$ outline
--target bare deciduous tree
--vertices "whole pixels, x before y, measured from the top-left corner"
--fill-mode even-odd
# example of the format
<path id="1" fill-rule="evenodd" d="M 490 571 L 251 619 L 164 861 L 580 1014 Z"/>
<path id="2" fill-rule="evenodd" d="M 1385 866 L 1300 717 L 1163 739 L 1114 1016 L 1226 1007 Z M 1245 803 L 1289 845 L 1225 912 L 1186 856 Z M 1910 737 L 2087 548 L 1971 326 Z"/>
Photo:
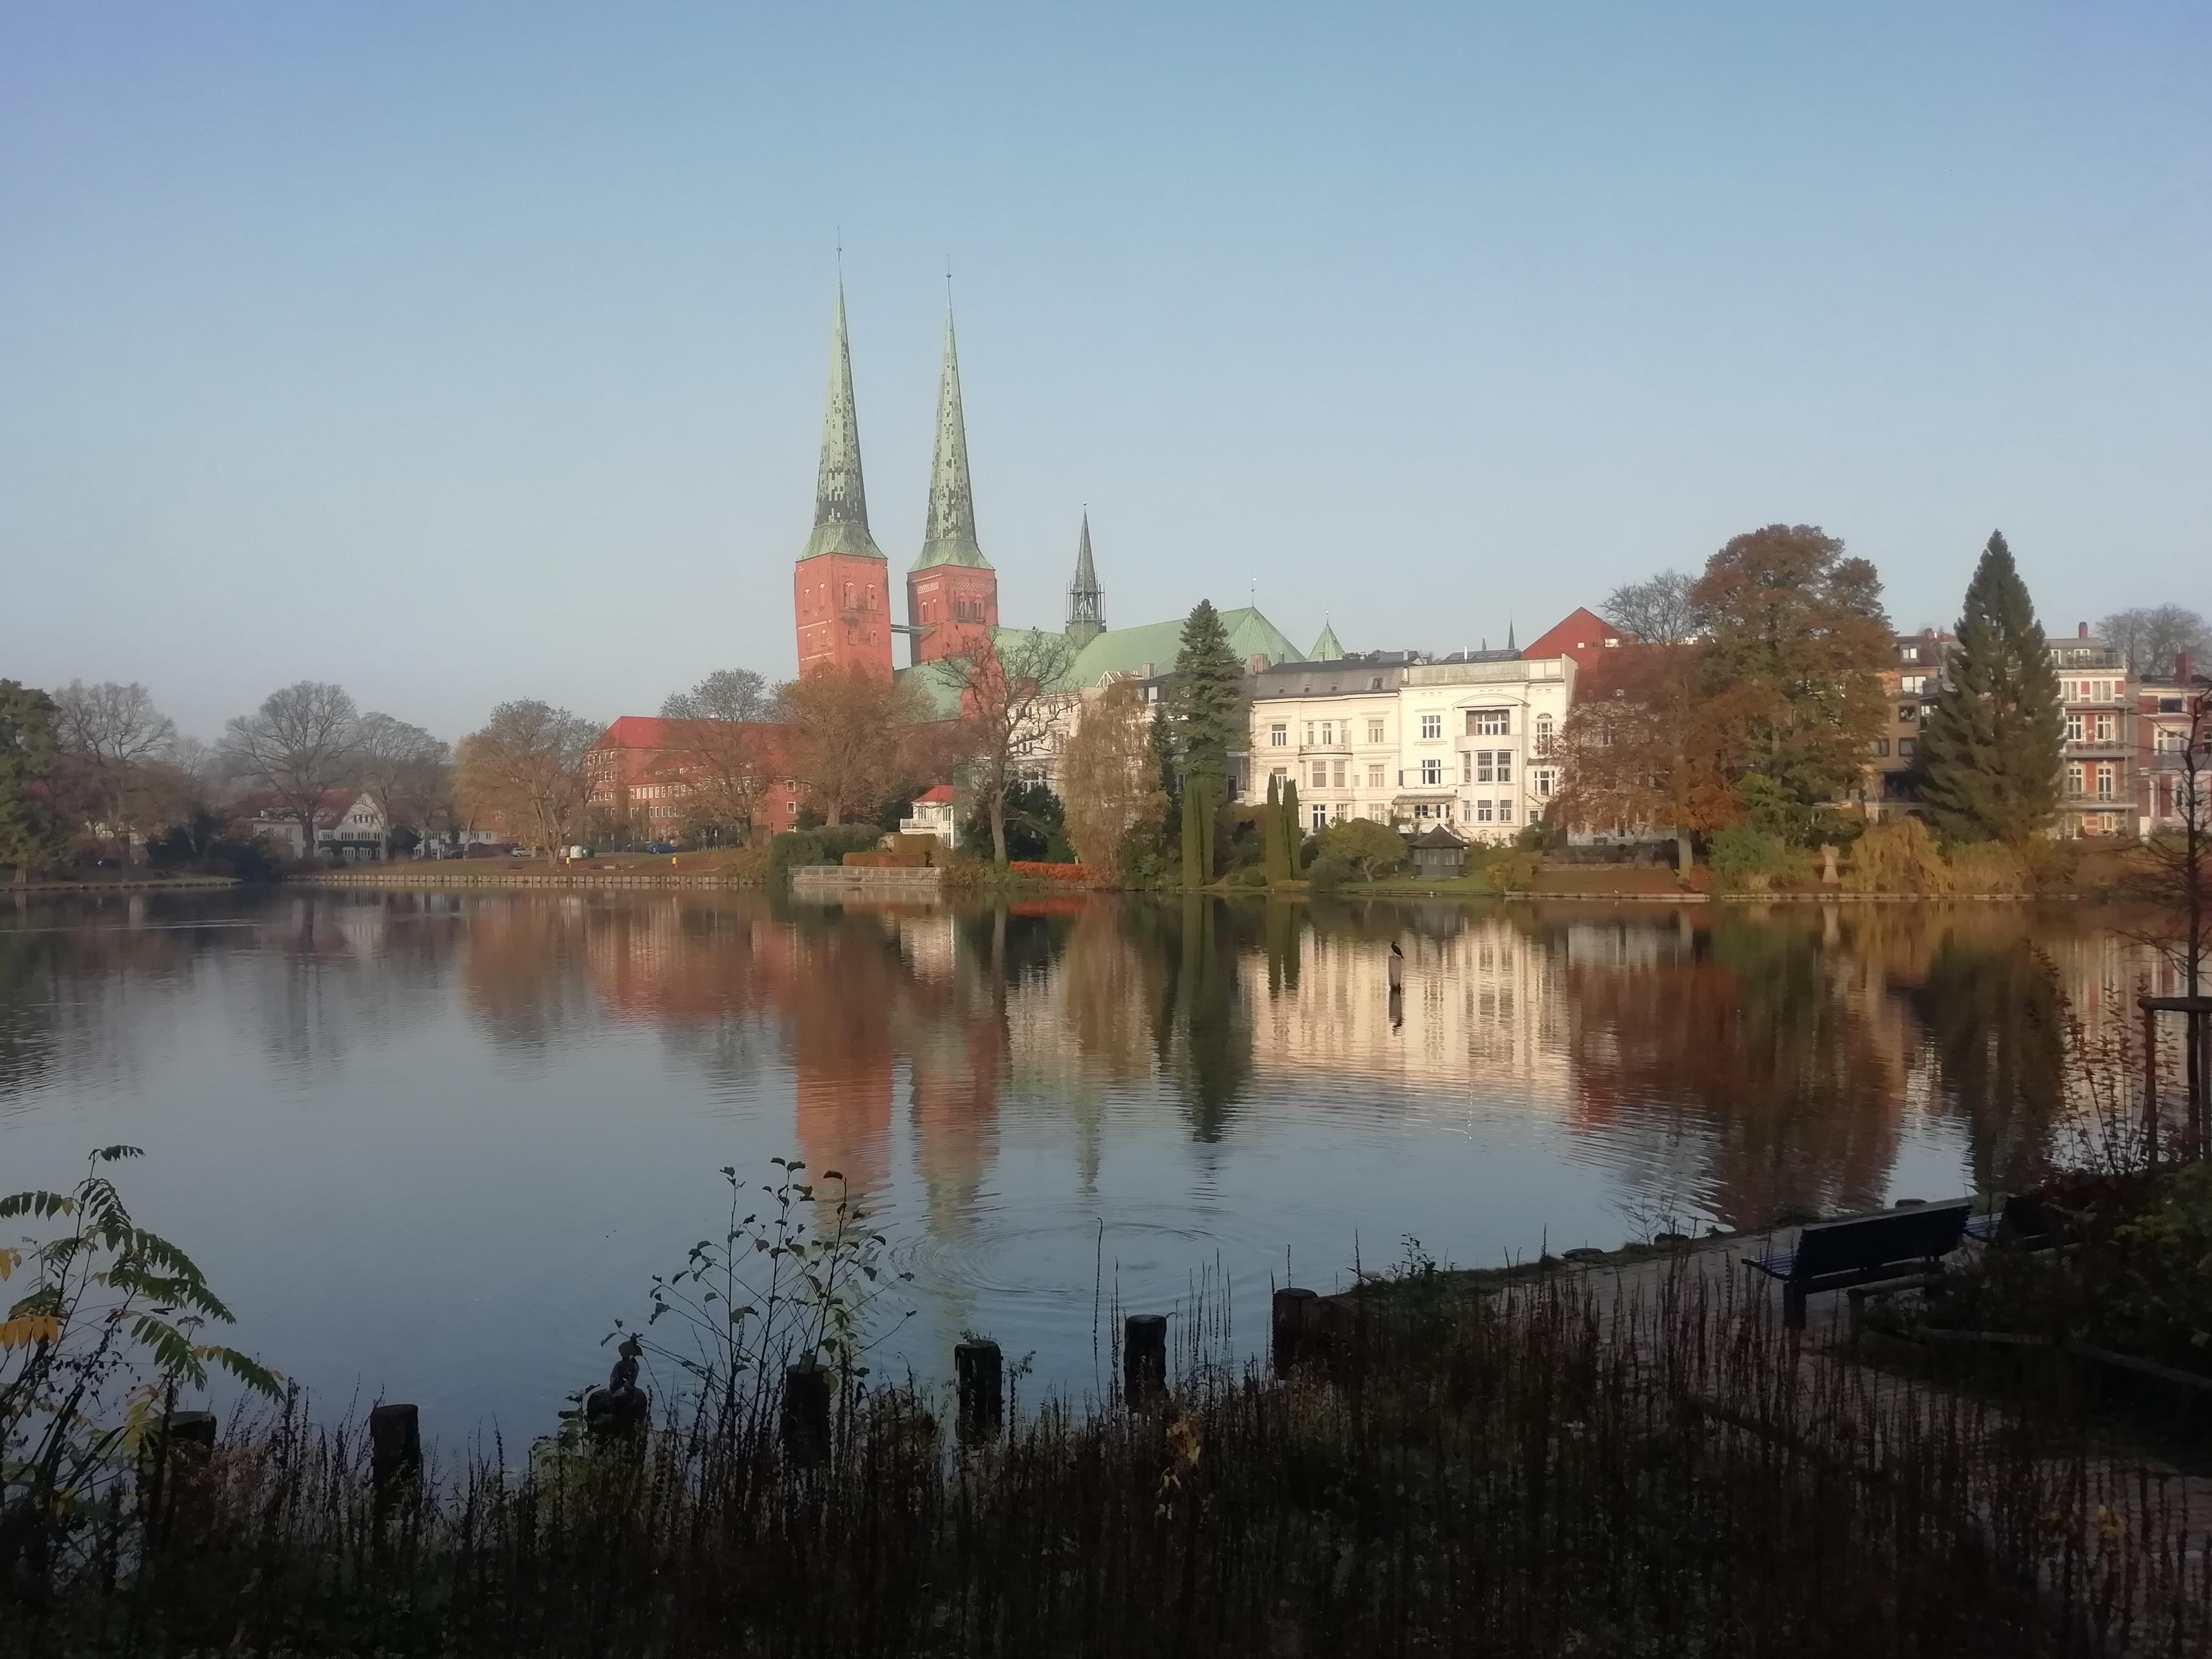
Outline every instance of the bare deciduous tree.
<path id="1" fill-rule="evenodd" d="M 420 834 L 423 824 L 448 787 L 450 764 L 449 746 L 423 729 L 385 714 L 372 712 L 362 719 L 356 748 L 356 777 L 380 810 L 384 820 L 383 854 L 390 856 L 392 830 L 403 824 Z"/>
<path id="2" fill-rule="evenodd" d="M 1109 873 L 1115 872 L 1126 838 L 1139 825 L 1161 822 L 1168 803 L 1149 729 L 1148 712 L 1133 679 L 1117 681 L 1085 705 L 1061 758 L 1060 776 L 1067 834 L 1082 863 Z"/>
<path id="3" fill-rule="evenodd" d="M 1064 634 L 1038 630 L 1009 632 L 982 641 L 970 652 L 944 659 L 939 666 L 960 698 L 963 745 L 969 763 L 974 798 L 991 824 L 994 862 L 1003 866 L 1007 861 L 1006 799 L 1029 775 L 1044 773 L 1057 748 L 1056 717 L 1074 697 L 1066 683 L 1074 653 L 1073 642 Z"/>
<path id="4" fill-rule="evenodd" d="M 756 813 L 782 756 L 780 735 L 769 724 L 775 717 L 775 698 L 763 675 L 741 668 L 714 671 L 688 690 L 671 695 L 661 706 L 660 717 L 668 723 L 659 769 L 682 796 L 687 825 L 702 835 L 732 834 L 741 839 L 753 827 Z"/>
<path id="5" fill-rule="evenodd" d="M 483 728 L 464 738 L 456 750 L 455 793 L 471 816 L 500 824 L 509 835 L 520 835 L 558 856 L 572 826 L 580 819 L 589 791 L 584 758 L 600 726 L 535 699 L 498 704 Z"/>
<path id="6" fill-rule="evenodd" d="M 271 694 L 254 714 L 230 720 L 221 746 L 234 775 L 273 794 L 285 815 L 301 826 L 305 856 L 314 856 L 324 794 L 346 781 L 354 763 L 360 720 L 353 700 L 340 686 L 304 680 Z"/>
<path id="7" fill-rule="evenodd" d="M 2172 672 L 2177 655 L 2185 653 L 2201 655 L 2212 650 L 2212 634 L 2200 614 L 2177 605 L 2169 604 L 2151 607 L 2136 607 L 2113 613 L 2102 619 L 2099 629 L 2104 642 L 2123 654 L 2131 672 L 2143 676 L 2162 676 Z"/>
<path id="8" fill-rule="evenodd" d="M 1700 615 L 1691 594 L 1698 579 L 1686 573 L 1667 570 L 1641 582 L 1624 584 L 1613 589 L 1599 609 L 1603 618 L 1642 642 L 1656 645 L 1676 644 L 1693 639 L 1701 630 Z"/>
<path id="9" fill-rule="evenodd" d="M 54 694 L 58 733 L 64 756 L 60 782 L 70 814 L 103 839 L 125 841 L 152 829 L 164 791 L 155 787 L 154 769 L 173 754 L 177 740 L 174 722 L 161 713 L 143 685 L 108 682 L 89 684 L 77 679 Z"/>
<path id="10" fill-rule="evenodd" d="M 670 695 L 664 702 L 659 713 L 663 719 L 718 720 L 741 723 L 765 722 L 774 718 L 775 697 L 763 677 L 753 671 L 741 668 L 715 671 L 688 690 Z"/>

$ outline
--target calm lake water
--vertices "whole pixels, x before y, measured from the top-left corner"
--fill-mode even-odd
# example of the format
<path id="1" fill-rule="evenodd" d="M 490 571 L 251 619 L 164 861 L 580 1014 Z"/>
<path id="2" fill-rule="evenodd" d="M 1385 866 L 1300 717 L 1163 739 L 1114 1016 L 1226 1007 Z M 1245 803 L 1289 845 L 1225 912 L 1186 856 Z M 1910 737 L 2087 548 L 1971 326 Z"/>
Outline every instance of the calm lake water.
<path id="1" fill-rule="evenodd" d="M 720 1226 L 722 1164 L 770 1177 L 776 1155 L 844 1172 L 893 1237 L 917 1315 L 896 1334 L 891 1359 L 940 1376 L 963 1328 L 1036 1356 L 1036 1384 L 1091 1388 L 1100 1285 L 1132 1311 L 1185 1310 L 1202 1278 L 1228 1287 L 1240 1336 L 1261 1343 L 1269 1278 L 1327 1287 L 1419 1246 L 1460 1266 L 1813 1210 L 2004 1184 L 2033 1170 L 2053 1121 L 2057 993 L 2091 1016 L 2122 1002 L 2141 965 L 2094 911 L 2004 906 L 1170 905 L 1066 897 L 1000 908 L 817 908 L 743 893 L 418 894 L 291 890 L 23 902 L 0 908 L 0 1190 L 70 1182 L 91 1146 L 124 1139 L 148 1152 L 122 1179 L 143 1219 L 193 1252 L 241 1320 L 234 1340 L 307 1385 L 325 1406 L 409 1398 L 447 1436 L 495 1422 L 512 1437 L 545 1431 L 567 1391 L 604 1376 L 610 1322 L 641 1315 L 647 1281 Z M 1407 953 L 1403 999 L 1388 994 L 1390 942 Z"/>

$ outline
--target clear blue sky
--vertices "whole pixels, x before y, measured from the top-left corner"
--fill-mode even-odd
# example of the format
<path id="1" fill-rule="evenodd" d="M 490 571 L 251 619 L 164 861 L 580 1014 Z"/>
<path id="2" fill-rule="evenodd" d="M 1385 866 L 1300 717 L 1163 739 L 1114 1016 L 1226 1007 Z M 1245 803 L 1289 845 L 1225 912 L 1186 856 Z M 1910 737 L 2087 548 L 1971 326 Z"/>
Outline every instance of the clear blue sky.
<path id="1" fill-rule="evenodd" d="M 0 676 L 142 679 L 187 730 L 209 736 L 280 683 L 313 676 L 453 738 L 505 696 L 535 696 L 611 718 L 722 665 L 791 672 L 790 565 L 809 528 L 836 244 L 842 229 L 873 530 L 898 572 L 921 539 L 946 257 L 954 263 L 979 522 L 1010 621 L 1057 620 L 1086 501 L 1111 623 L 1141 622 L 1248 594 L 1301 641 L 1329 617 L 1350 647 L 1493 645 L 1660 567 L 1696 567 L 1731 533 L 1777 520 L 1819 523 L 1879 564 L 1899 625 L 1948 622 L 1989 529 L 2007 531 L 2049 626 L 2166 599 L 2212 611 L 2212 6 L 2174 5 L 1408 7 L 49 5 L 0 4 Z"/>

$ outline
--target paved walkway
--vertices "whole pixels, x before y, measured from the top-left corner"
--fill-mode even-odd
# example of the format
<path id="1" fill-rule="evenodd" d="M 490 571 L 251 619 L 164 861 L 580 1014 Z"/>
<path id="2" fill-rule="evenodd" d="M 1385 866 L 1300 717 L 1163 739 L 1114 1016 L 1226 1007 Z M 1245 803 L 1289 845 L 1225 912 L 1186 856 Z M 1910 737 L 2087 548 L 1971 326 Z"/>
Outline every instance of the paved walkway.
<path id="1" fill-rule="evenodd" d="M 2122 1446 L 2094 1451 L 2087 1462 L 2088 1498 L 2082 1521 L 2090 1549 L 2113 1549 L 2123 1538 L 2144 1535 L 2164 1540 L 2195 1571 L 2212 1565 L 2212 1477 L 2185 1473 L 2169 1462 Z M 1765 1302 L 1781 1327 L 1781 1288 L 1778 1282 L 1744 1267 L 1746 1257 L 1796 1248 L 1798 1228 L 1778 1228 L 1770 1232 L 1709 1238 L 1666 1255 L 1564 1266 L 1562 1272 L 1580 1279 L 1596 1294 L 1601 1309 L 1656 1308 L 1668 1294 L 1709 1294 L 1721 1305 Z M 1836 1292 L 1814 1297 L 1796 1358 L 1803 1388 L 1817 1402 L 1851 1401 L 1856 1419 L 1902 1409 L 1929 1416 L 1989 1407 L 1961 1391 L 1854 1359 L 1847 1329 L 1848 1297 Z M 2038 1465 L 2058 1490 L 2071 1461 L 2052 1458 Z M 1839 1433 L 1835 1443 L 1839 1455 L 1853 1451 L 1847 1436 Z M 1847 1427 L 1839 1412 L 1834 1427 Z"/>

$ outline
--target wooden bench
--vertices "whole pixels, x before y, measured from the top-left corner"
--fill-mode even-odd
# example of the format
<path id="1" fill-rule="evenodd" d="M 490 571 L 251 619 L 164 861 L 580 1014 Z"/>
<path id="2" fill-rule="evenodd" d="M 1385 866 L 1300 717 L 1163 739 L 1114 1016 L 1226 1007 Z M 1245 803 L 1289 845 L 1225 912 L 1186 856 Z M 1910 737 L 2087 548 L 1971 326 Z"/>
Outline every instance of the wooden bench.
<path id="1" fill-rule="evenodd" d="M 1932 1270 L 1962 1243 L 1972 1206 L 1970 1199 L 1809 1226 L 1802 1230 L 1795 1249 L 1745 1258 L 1745 1266 L 1783 1282 L 1785 1327 L 1801 1330 L 1806 1323 L 1806 1300 L 1809 1295 Z"/>

